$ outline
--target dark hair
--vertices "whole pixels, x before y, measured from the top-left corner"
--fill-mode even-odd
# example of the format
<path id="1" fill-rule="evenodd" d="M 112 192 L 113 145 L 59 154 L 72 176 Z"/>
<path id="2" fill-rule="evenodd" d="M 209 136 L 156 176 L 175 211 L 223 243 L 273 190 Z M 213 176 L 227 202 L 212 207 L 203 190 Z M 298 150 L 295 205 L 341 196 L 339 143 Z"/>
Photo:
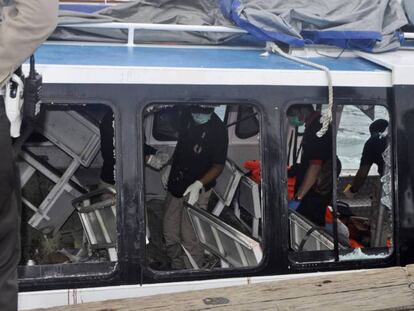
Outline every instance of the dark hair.
<path id="1" fill-rule="evenodd" d="M 191 105 L 190 107 L 190 111 L 194 113 L 210 113 L 214 112 L 214 107 L 210 106 L 201 106 Z"/>
<path id="2" fill-rule="evenodd" d="M 384 132 L 388 126 L 389 122 L 383 119 L 377 119 L 370 124 L 369 129 L 371 135 Z"/>
<path id="3" fill-rule="evenodd" d="M 313 112 L 314 110 L 313 106 L 310 104 L 296 104 L 291 106 L 290 106 L 286 112 L 287 116 L 294 116 L 296 111 L 298 111 L 304 109 L 308 110 Z"/>

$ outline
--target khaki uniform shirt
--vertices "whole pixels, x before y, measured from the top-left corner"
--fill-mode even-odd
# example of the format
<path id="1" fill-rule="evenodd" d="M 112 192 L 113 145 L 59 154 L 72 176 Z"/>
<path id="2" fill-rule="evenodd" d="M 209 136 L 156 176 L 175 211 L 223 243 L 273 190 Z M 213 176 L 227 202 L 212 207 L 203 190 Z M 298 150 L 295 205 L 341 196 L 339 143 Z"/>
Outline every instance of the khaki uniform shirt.
<path id="1" fill-rule="evenodd" d="M 56 27 L 57 23 L 59 0 L 0 0 L 0 14 L 1 18 L 0 25 L 0 88 L 2 88 L 9 77 L 34 51 L 42 42 L 46 40 Z"/>

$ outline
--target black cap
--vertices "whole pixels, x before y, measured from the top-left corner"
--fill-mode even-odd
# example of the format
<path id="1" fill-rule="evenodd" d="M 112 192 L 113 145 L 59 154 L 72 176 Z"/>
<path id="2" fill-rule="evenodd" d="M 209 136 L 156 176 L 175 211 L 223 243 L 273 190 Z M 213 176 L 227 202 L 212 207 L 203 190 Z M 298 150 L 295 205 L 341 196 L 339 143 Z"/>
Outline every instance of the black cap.
<path id="1" fill-rule="evenodd" d="M 387 129 L 389 122 L 383 119 L 378 119 L 376 120 L 370 124 L 369 129 L 371 135 L 378 133 L 382 133 Z"/>

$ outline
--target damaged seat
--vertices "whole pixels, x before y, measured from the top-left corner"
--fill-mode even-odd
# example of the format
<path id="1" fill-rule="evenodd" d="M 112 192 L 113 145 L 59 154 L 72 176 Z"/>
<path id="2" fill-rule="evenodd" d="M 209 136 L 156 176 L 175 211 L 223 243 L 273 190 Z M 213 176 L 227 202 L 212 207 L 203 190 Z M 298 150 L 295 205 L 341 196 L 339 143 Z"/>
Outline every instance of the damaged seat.
<path id="1" fill-rule="evenodd" d="M 58 147 L 68 157 L 70 162 L 63 172 L 59 172 L 59 169 L 52 167 L 51 164 L 27 150 L 20 153 L 19 171 L 21 183 L 21 188 L 25 185 L 33 174 L 37 171 L 47 177 L 54 185 L 42 201 L 37 207 L 26 198 L 23 198 L 23 202 L 35 212 L 29 221 L 30 225 L 46 234 L 53 234 L 57 232 L 73 212 L 72 200 L 86 191 L 74 175 L 80 166 L 89 167 L 96 156 L 100 149 L 100 136 L 98 127 L 90 120 L 86 118 L 76 111 L 64 110 L 46 110 L 35 124 L 35 131 L 42 135 L 54 146 Z"/>
<path id="2" fill-rule="evenodd" d="M 107 249 L 110 261 L 117 261 L 116 243 L 117 239 L 116 222 L 116 193 L 114 187 L 104 187 L 90 192 L 73 200 L 72 204 L 79 214 L 88 242 L 92 249 Z"/>
<path id="3" fill-rule="evenodd" d="M 218 196 L 218 201 L 212 213 L 214 216 L 219 216 L 223 210 L 225 206 L 230 206 L 232 202 L 241 178 L 243 175 L 243 173 L 237 169 L 236 165 L 230 160 L 226 160 L 224 168 L 222 172 L 216 181 L 216 184 L 213 188 L 214 193 Z"/>
<path id="4" fill-rule="evenodd" d="M 222 267 L 240 267 L 257 266 L 261 261 L 263 257 L 263 252 L 260 243 L 247 236 L 204 210 L 197 208 L 185 203 L 185 209 L 188 214 L 199 241 L 203 248 L 209 252 L 220 258 Z M 194 262 L 188 252 L 186 252 L 190 262 Z M 199 267 L 193 265 L 194 270 Z"/>
<path id="5" fill-rule="evenodd" d="M 237 191 L 236 197 L 234 201 L 234 207 L 235 215 L 239 220 L 243 224 L 248 228 L 254 238 L 260 239 L 259 228 L 260 222 L 262 218 L 262 211 L 260 199 L 260 194 L 259 185 L 254 181 L 246 176 L 242 176 Z M 241 210 L 247 213 L 249 219 L 243 219 Z"/>

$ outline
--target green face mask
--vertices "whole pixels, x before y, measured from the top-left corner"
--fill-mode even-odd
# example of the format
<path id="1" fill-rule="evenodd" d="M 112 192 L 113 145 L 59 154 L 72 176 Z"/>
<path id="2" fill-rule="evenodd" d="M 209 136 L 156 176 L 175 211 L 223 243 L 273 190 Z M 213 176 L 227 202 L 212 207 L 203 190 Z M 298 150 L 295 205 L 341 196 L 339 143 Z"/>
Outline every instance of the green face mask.
<path id="1" fill-rule="evenodd" d="M 303 126 L 304 122 L 300 120 L 298 116 L 291 116 L 293 117 L 288 117 L 288 120 L 291 125 L 295 127 Z"/>

